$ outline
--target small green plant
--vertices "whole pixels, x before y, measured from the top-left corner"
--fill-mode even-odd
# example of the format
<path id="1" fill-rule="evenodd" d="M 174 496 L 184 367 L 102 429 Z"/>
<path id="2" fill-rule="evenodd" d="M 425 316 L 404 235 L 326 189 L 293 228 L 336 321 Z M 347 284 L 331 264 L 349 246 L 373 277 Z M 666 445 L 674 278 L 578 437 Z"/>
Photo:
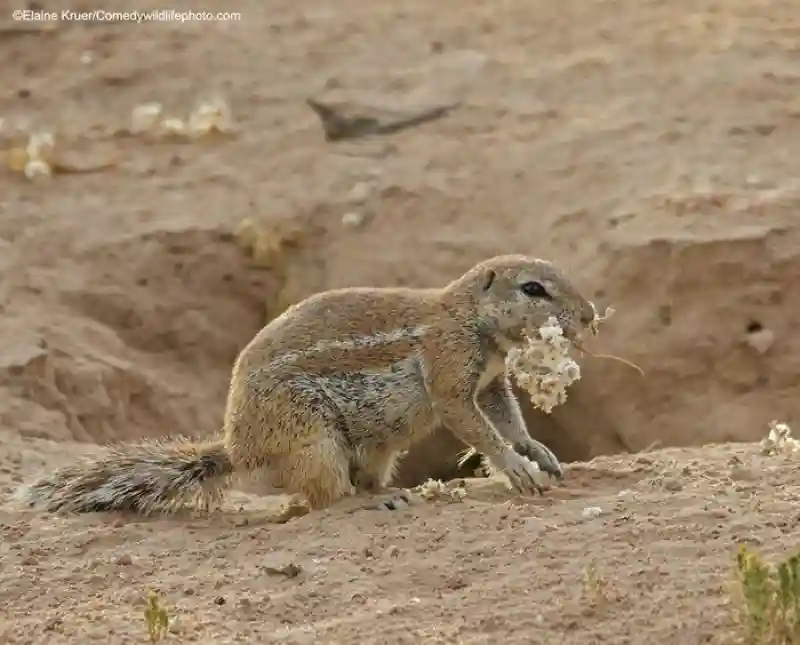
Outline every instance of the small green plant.
<path id="1" fill-rule="evenodd" d="M 601 604 L 609 599 L 607 591 L 607 582 L 599 571 L 595 562 L 591 561 L 584 569 L 583 574 L 583 582 L 584 592 L 590 599 L 594 603 Z"/>
<path id="2" fill-rule="evenodd" d="M 743 621 L 748 645 L 800 645 L 800 553 L 794 555 L 776 565 L 767 564 L 761 556 L 742 545 L 739 549 L 736 560 L 739 588 L 742 604 Z"/>
<path id="3" fill-rule="evenodd" d="M 166 609 L 161 606 L 158 596 L 154 591 L 150 590 L 147 596 L 146 606 L 144 614 L 149 636 L 151 642 L 155 643 L 165 638 L 168 632 L 169 624 L 169 617 Z"/>

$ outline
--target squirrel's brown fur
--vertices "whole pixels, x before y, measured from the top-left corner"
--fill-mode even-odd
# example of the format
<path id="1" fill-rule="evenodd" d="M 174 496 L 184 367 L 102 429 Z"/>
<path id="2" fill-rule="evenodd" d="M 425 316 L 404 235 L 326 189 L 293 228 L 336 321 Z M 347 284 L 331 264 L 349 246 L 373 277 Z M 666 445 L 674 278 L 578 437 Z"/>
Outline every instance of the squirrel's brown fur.
<path id="1" fill-rule="evenodd" d="M 274 486 L 305 497 L 312 508 L 322 508 L 357 491 L 378 491 L 390 484 L 399 455 L 440 423 L 481 454 L 522 492 L 541 490 L 533 460 L 544 471 L 560 477 L 560 463 L 546 447 L 529 436 L 503 367 L 505 352 L 523 341 L 523 331 L 543 325 L 551 314 L 557 318 L 568 338 L 578 338 L 595 317 L 594 309 L 563 274 L 549 262 L 525 256 L 499 256 L 482 262 L 442 289 L 348 288 L 319 293 L 293 306 L 263 328 L 241 352 L 233 368 L 221 439 L 196 443 L 179 438 L 120 447 L 105 458 L 64 468 L 20 490 L 19 497 L 32 506 L 73 511 L 127 510 L 146 515 L 198 503 L 206 507 L 220 500 L 234 473 L 262 471 Z"/>

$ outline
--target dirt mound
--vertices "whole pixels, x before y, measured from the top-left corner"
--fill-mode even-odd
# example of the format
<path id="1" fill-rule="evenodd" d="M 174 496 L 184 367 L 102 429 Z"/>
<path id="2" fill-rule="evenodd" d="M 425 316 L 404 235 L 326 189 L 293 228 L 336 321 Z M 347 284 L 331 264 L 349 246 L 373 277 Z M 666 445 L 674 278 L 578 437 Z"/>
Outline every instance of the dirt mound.
<path id="1" fill-rule="evenodd" d="M 799 411 L 795 398 L 798 340 L 792 332 L 798 321 L 800 297 L 791 287 L 800 265 L 800 228 L 779 222 L 731 227 L 724 232 L 675 233 L 642 241 L 621 240 L 598 252 L 594 267 L 609 287 L 605 297 L 625 312 L 618 325 L 609 324 L 603 347 L 634 361 L 646 371 L 644 379 L 624 366 L 593 360 L 586 376 L 595 394 L 603 401 L 602 411 L 616 422 L 621 439 L 630 450 L 641 450 L 656 442 L 664 446 L 759 439 L 769 418 L 794 418 Z"/>
<path id="2" fill-rule="evenodd" d="M 255 270 L 233 239 L 232 233 L 219 230 L 159 230 L 127 234 L 120 239 L 92 245 L 69 257 L 53 257 L 45 264 L 17 265 L 9 298 L 16 306 L 8 307 L 2 325 L 5 348 L 0 359 L 0 387 L 5 388 L 3 426 L 16 429 L 24 435 L 103 443 L 171 433 L 207 432 L 217 424 L 222 411 L 196 405 L 199 397 L 223 404 L 232 363 L 241 347 L 263 323 L 268 299 L 282 286 L 269 271 Z"/>

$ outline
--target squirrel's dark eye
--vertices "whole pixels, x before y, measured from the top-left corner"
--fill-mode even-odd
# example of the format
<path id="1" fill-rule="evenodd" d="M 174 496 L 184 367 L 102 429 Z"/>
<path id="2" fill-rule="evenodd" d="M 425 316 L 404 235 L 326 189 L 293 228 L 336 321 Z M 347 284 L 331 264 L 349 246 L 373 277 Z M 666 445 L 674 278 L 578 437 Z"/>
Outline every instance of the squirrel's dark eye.
<path id="1" fill-rule="evenodd" d="M 524 282 L 520 287 L 521 291 L 527 296 L 533 298 L 538 298 L 551 299 L 550 295 L 542 284 L 536 281 Z"/>

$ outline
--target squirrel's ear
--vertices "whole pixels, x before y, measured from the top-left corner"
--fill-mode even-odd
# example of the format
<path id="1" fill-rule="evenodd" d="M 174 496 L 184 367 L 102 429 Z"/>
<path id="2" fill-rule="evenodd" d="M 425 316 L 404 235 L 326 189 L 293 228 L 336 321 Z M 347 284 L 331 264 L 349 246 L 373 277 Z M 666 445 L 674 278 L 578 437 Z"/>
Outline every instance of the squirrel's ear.
<path id="1" fill-rule="evenodd" d="M 482 290 L 485 292 L 489 290 L 493 284 L 495 280 L 496 276 L 496 271 L 489 269 L 485 273 L 482 285 Z"/>

